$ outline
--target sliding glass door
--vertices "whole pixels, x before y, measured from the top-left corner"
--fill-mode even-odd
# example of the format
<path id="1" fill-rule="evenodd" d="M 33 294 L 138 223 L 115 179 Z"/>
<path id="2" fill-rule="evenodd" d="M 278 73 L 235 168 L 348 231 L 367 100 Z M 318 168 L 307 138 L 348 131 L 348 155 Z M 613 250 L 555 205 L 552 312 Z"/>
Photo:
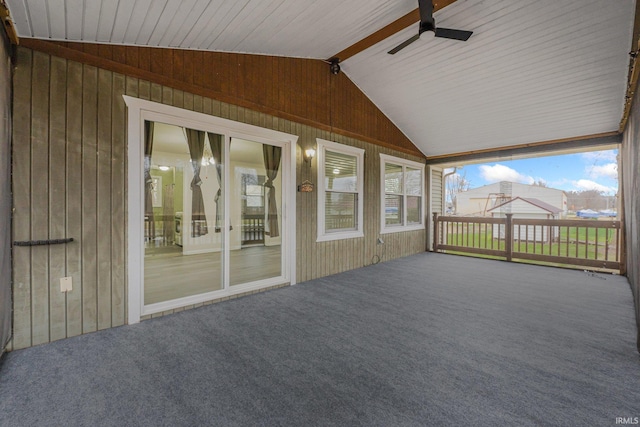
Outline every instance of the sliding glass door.
<path id="1" fill-rule="evenodd" d="M 224 136 L 217 134 L 156 122 L 145 121 L 144 197 L 144 304 L 147 305 L 205 293 L 223 289 L 223 250 L 224 236 L 220 225 L 224 208 L 222 168 L 224 164 L 223 152 Z"/>
<path id="2" fill-rule="evenodd" d="M 282 240 L 280 232 L 282 225 L 281 207 L 282 203 L 281 155 L 282 151 L 280 147 L 232 137 L 230 145 L 230 216 L 233 229 L 230 233 L 229 282 L 231 286 L 281 276 Z"/>
<path id="3" fill-rule="evenodd" d="M 282 147 L 212 132 L 153 121 L 144 121 L 144 244 L 144 264 L 143 307 L 162 307 L 168 303 L 184 301 L 186 306 L 200 296 L 214 298 L 230 289 L 268 281 L 282 276 L 282 229 L 285 225 L 282 213 L 283 201 Z"/>

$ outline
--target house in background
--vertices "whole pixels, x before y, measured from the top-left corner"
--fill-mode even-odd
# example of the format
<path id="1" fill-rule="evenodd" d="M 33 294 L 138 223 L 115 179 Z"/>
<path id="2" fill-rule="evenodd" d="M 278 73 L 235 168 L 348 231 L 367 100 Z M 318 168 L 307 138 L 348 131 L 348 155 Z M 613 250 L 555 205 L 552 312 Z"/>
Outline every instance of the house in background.
<path id="1" fill-rule="evenodd" d="M 518 196 L 488 210 L 488 212 L 492 217 L 499 218 L 505 218 L 507 214 L 512 214 L 512 219 L 556 219 L 564 212 L 559 208 L 538 199 L 532 198 L 526 198 Z M 514 237 L 515 240 L 525 241 L 552 241 L 558 237 L 558 227 L 541 226 L 527 227 L 523 230 L 520 226 Z M 493 224 L 493 234 L 494 238 L 505 239 L 505 231 L 503 225 Z"/>
<path id="2" fill-rule="evenodd" d="M 496 183 L 490 184 L 463 192 L 457 194 L 455 202 L 455 214 L 463 216 L 486 216 L 491 215 L 491 209 L 503 204 L 508 201 L 516 198 L 535 199 L 552 208 L 557 218 L 565 218 L 567 210 L 567 197 L 564 191 L 552 188 L 506 181 L 502 181 Z"/>

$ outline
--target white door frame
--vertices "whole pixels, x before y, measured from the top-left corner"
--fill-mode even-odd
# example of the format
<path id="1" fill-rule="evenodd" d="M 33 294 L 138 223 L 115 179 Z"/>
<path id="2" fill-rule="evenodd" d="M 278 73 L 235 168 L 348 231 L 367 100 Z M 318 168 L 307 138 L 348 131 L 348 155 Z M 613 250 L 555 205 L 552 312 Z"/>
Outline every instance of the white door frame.
<path id="1" fill-rule="evenodd" d="M 139 323 L 141 316 L 194 304 L 217 298 L 236 294 L 288 282 L 292 285 L 296 283 L 296 234 L 296 147 L 298 136 L 272 130 L 141 99 L 123 95 L 128 111 L 127 157 L 128 163 L 127 200 L 128 204 L 127 225 L 127 280 L 127 324 Z M 281 210 L 282 222 L 282 277 L 267 279 L 233 287 L 227 286 L 221 290 L 151 305 L 144 306 L 144 224 L 144 173 L 144 164 L 143 141 L 145 120 L 218 133 L 225 136 L 225 146 L 229 146 L 230 138 L 239 138 L 282 147 L 282 206 Z M 225 230 L 229 229 L 229 191 L 224 191 L 225 199 Z M 225 284 L 228 283 L 228 256 L 225 260 Z M 225 172 L 224 182 L 229 182 L 229 168 L 224 168 Z"/>

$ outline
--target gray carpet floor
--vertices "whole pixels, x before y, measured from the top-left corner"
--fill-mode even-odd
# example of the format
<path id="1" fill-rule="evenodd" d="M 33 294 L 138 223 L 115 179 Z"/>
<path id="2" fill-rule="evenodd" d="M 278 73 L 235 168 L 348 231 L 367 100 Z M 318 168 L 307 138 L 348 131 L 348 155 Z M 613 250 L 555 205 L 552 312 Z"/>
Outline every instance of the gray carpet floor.
<path id="1" fill-rule="evenodd" d="M 636 332 L 630 287 L 624 277 L 437 254 L 425 253 L 280 289 L 122 327 L 6 354 L 0 367 L 0 426 L 78 425 L 89 426 L 293 426 L 516 425 L 613 426 L 617 417 L 640 417 L 640 360 L 635 343 Z"/>

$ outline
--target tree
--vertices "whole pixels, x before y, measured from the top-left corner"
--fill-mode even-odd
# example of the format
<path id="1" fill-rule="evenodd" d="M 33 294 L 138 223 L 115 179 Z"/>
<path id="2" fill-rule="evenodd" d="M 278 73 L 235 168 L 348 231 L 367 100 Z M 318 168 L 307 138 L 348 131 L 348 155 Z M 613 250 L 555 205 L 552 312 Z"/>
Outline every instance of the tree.
<path id="1" fill-rule="evenodd" d="M 603 195 L 603 193 L 597 190 L 586 190 L 582 191 L 572 191 L 566 192 L 568 200 L 568 206 L 570 210 L 577 211 L 583 209 L 601 210 L 615 206 L 615 197 Z"/>
<path id="2" fill-rule="evenodd" d="M 466 177 L 466 172 L 464 169 L 460 169 L 459 172 L 452 173 L 451 175 L 447 176 L 445 185 L 446 191 L 446 200 L 447 204 L 451 203 L 450 204 L 455 207 L 456 205 L 456 197 L 458 193 L 467 191 L 470 187 L 471 183 Z"/>

